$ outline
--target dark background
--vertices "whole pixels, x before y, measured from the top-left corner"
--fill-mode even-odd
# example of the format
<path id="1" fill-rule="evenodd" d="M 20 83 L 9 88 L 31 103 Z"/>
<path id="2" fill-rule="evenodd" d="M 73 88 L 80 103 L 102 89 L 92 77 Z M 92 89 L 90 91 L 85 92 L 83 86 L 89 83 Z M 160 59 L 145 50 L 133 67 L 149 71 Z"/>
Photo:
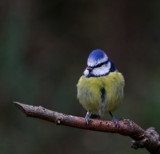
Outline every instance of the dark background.
<path id="1" fill-rule="evenodd" d="M 69 114 L 80 116 L 84 116 L 86 111 L 81 106 L 76 98 L 76 85 L 78 80 L 85 68 L 88 55 L 94 49 L 100 48 L 105 51 L 114 62 L 119 71 L 123 73 L 126 83 L 124 104 L 113 114 L 119 119 L 123 117 L 131 119 L 137 123 L 145 129 L 151 126 L 155 127 L 157 131 L 160 131 L 159 111 L 160 109 L 160 34 L 160 1 L 156 0 L 151 1 L 147 0 L 137 0 L 133 1 L 122 0 L 118 1 L 114 0 L 103 0 L 99 1 L 95 0 L 55 0 L 51 1 L 35 0 L 1 0 L 0 5 L 0 94 L 0 154 L 54 154 L 52 153 L 60 154 L 64 153 L 75 154 L 86 154 L 90 153 L 95 154 L 99 153 L 104 154 L 108 153 L 115 154 L 143 154 L 148 153 L 144 150 L 134 150 L 130 148 L 130 138 L 114 134 L 95 132 L 60 126 L 44 121 L 25 117 L 23 113 L 14 106 L 12 102 L 17 101 L 28 104 L 36 105 L 40 105 L 53 110 Z M 112 119 L 107 115 L 107 119 Z"/>

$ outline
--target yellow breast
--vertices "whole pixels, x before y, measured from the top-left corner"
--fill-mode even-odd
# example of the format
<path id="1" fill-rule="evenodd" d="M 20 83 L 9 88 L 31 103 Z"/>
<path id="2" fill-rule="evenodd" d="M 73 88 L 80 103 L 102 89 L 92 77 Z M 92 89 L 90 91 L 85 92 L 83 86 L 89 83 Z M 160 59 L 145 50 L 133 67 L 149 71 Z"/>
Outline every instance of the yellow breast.
<path id="1" fill-rule="evenodd" d="M 116 71 L 114 72 L 110 72 L 108 75 L 99 77 L 94 77 L 86 78 L 85 76 L 81 76 L 81 77 L 78 82 L 77 87 L 77 98 L 78 98 L 80 103 L 86 110 L 96 114 L 98 114 L 99 105 L 101 101 L 101 93 L 100 89 L 103 88 L 104 88 L 106 92 L 105 95 L 105 103 L 106 103 L 104 111 L 105 111 L 104 114 L 110 112 L 112 112 L 118 108 L 121 103 L 123 99 L 123 93 L 124 83 L 124 79 L 122 74 Z"/>

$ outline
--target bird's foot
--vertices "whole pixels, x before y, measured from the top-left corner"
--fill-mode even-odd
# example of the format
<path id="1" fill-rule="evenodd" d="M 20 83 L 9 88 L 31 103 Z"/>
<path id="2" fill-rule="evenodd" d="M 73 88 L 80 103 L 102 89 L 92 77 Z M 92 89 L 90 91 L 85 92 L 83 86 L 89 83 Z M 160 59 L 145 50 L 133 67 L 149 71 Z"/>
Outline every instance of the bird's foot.
<path id="1" fill-rule="evenodd" d="M 119 120 L 118 120 L 113 116 L 111 112 L 108 113 L 111 115 L 112 119 L 112 121 L 116 123 L 116 127 L 119 128 Z"/>
<path id="2" fill-rule="evenodd" d="M 87 112 L 85 118 L 87 124 L 87 126 L 90 120 L 91 112 Z"/>
<path id="3" fill-rule="evenodd" d="M 118 120 L 114 117 L 113 116 L 112 121 L 116 123 L 116 127 L 119 128 L 119 120 Z"/>

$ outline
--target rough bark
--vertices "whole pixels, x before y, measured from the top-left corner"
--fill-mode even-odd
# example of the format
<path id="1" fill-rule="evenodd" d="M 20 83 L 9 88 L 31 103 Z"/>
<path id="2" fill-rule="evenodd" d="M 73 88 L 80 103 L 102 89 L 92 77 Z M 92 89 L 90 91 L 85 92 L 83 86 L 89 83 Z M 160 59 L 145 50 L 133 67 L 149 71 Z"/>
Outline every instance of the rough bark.
<path id="1" fill-rule="evenodd" d="M 86 118 L 69 115 L 67 115 L 50 110 L 47 109 L 41 106 L 35 106 L 23 104 L 18 102 L 14 102 L 15 105 L 27 115 L 27 116 L 41 119 L 55 123 L 58 125 L 62 125 L 79 128 L 83 129 L 87 129 L 89 130 L 106 132 L 113 133 L 118 133 L 122 135 L 131 137 L 133 139 L 131 147 L 135 149 L 141 148 L 145 148 L 152 154 L 160 154 L 160 137 L 153 127 L 149 128 L 146 130 L 143 129 L 138 125 L 131 120 L 127 119 L 120 120 L 119 123 L 119 128 L 117 128 L 115 123 L 112 121 L 99 120 L 95 119 L 91 119 L 88 125 L 86 123 L 85 119 Z"/>

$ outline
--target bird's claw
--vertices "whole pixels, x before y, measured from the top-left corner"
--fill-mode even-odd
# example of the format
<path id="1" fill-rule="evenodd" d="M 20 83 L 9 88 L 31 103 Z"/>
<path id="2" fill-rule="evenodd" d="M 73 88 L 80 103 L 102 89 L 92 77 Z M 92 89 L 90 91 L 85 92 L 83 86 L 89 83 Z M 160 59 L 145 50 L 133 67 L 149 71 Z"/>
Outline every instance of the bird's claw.
<path id="1" fill-rule="evenodd" d="M 116 124 L 116 127 L 119 128 L 119 121 L 114 117 L 112 118 L 113 122 L 117 123 Z"/>
<path id="2" fill-rule="evenodd" d="M 112 116 L 112 121 L 116 123 L 116 127 L 119 128 L 119 121 L 113 116 L 111 112 L 110 111 L 111 118 Z"/>
<path id="3" fill-rule="evenodd" d="M 87 112 L 85 118 L 87 125 L 88 125 L 90 120 L 91 112 Z"/>

